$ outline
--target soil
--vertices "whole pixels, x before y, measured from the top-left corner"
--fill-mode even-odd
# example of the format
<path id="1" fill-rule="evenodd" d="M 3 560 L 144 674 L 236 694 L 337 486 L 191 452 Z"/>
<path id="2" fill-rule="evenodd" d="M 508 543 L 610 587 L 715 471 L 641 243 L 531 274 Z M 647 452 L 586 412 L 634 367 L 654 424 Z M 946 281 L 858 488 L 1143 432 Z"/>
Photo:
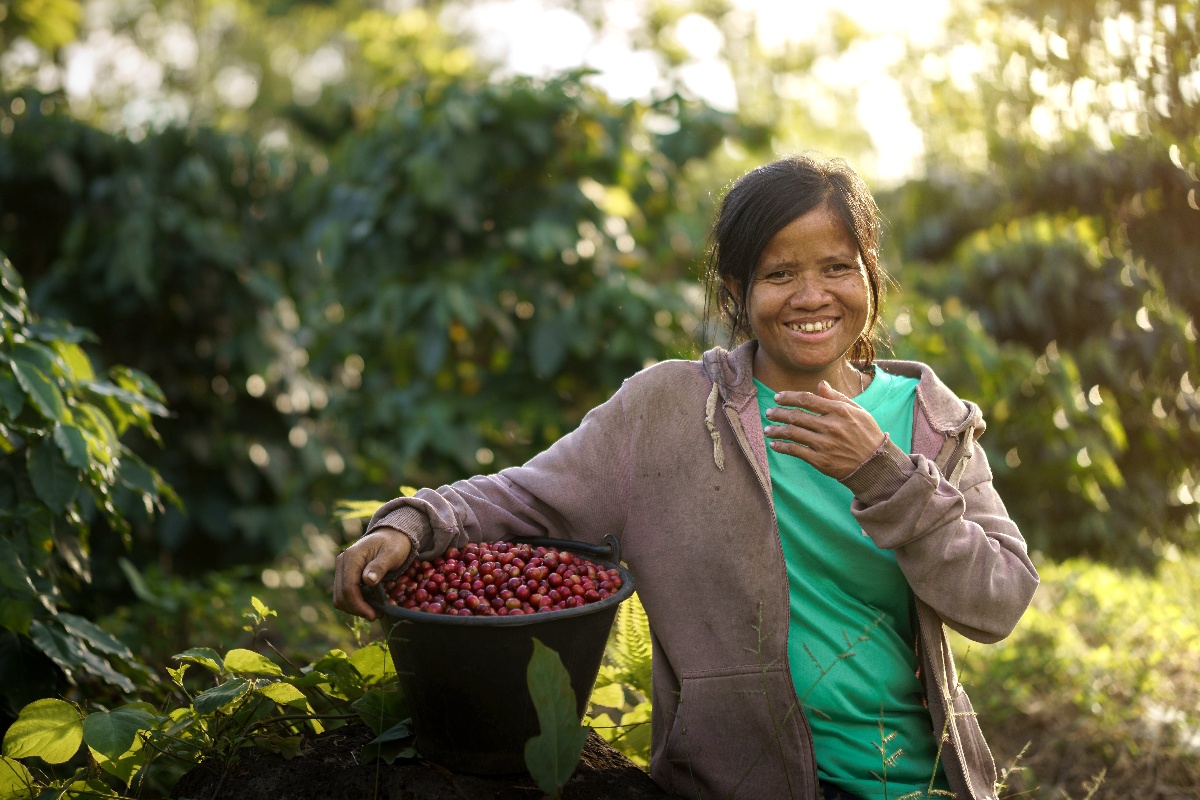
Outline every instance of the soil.
<path id="1" fill-rule="evenodd" d="M 354 800 L 541 800 L 544 795 L 529 776 L 476 776 L 456 774 L 428 762 L 360 765 L 359 752 L 374 735 L 364 724 L 353 724 L 306 739 L 298 756 L 289 759 L 259 750 L 247 750 L 224 772 L 219 764 L 202 764 L 182 777 L 171 795 L 178 800 Z M 592 732 L 585 744 L 578 767 L 563 793 L 563 800 L 655 800 L 668 797 L 643 770 Z"/>

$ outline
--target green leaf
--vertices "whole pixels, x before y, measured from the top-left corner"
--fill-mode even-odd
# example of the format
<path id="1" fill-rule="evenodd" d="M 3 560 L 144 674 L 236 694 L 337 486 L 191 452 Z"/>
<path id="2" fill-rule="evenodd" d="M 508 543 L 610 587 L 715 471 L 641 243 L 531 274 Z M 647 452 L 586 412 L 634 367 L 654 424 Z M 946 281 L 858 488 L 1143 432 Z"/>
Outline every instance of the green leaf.
<path id="1" fill-rule="evenodd" d="M 390 765 L 397 759 L 417 759 L 418 754 L 412 744 L 413 733 L 410 726 L 411 720 L 407 719 L 397 723 L 366 744 L 360 752 L 361 764 L 367 764 L 377 761 L 382 761 Z"/>
<path id="2" fill-rule="evenodd" d="M 624 691 L 621 684 L 613 683 L 606 686 L 595 689 L 592 693 L 589 703 L 609 708 L 621 708 L 625 703 Z"/>
<path id="3" fill-rule="evenodd" d="M 397 682 L 388 688 L 377 688 L 370 690 L 351 705 L 362 719 L 377 735 L 412 715 L 407 702 Z"/>
<path id="4" fill-rule="evenodd" d="M 234 678 L 214 688 L 206 691 L 196 696 L 193 701 L 193 706 L 198 713 L 207 714 L 229 706 L 247 694 L 252 688 L 251 681 L 241 678 Z"/>
<path id="5" fill-rule="evenodd" d="M 70 465 L 79 469 L 87 469 L 90 463 L 88 454 L 86 441 L 82 430 L 72 424 L 55 423 L 53 431 L 53 439 L 60 449 L 66 462 Z"/>
<path id="6" fill-rule="evenodd" d="M 119 480 L 127 486 L 135 490 L 146 494 L 153 495 L 157 492 L 154 470 L 133 455 L 124 455 L 121 460 L 119 470 Z"/>
<path id="7" fill-rule="evenodd" d="M 264 619 L 277 616 L 276 612 L 271 609 L 264 603 L 255 596 L 251 596 L 251 604 L 255 612 L 260 618 Z"/>
<path id="8" fill-rule="evenodd" d="M 127 661 L 132 661 L 134 657 L 128 646 L 111 634 L 92 622 L 82 617 L 65 612 L 60 612 L 57 617 L 59 622 L 68 633 L 88 643 L 93 649 L 116 656 Z"/>
<path id="9" fill-rule="evenodd" d="M 32 402 L 35 408 L 46 418 L 55 421 L 62 421 L 65 414 L 65 405 L 60 390 L 44 373 L 31 363 L 19 360 L 14 357 L 11 362 L 13 373 L 21 387 Z"/>
<path id="10" fill-rule="evenodd" d="M 98 337 L 88 329 L 77 327 L 63 321 L 52 319 L 46 319 L 28 324 L 27 329 L 32 337 L 48 342 L 65 342 L 73 344 L 83 341 L 98 341 Z"/>
<path id="11" fill-rule="evenodd" d="M 49 624 L 40 620 L 31 622 L 29 634 L 31 641 L 48 657 L 64 670 L 70 680 L 74 681 L 74 674 L 81 670 L 101 679 L 125 692 L 132 692 L 135 688 L 133 682 L 126 676 L 118 672 L 107 662 L 85 646 L 85 641 L 67 634 L 57 626 L 57 620 Z"/>
<path id="12" fill-rule="evenodd" d="M 65 366 L 68 379 L 75 383 L 95 379 L 95 374 L 90 359 L 79 345 L 69 341 L 55 341 L 53 346 L 61 363 Z"/>
<path id="13" fill-rule="evenodd" d="M 28 450 L 28 464 L 29 476 L 36 494 L 55 514 L 62 514 L 75 495 L 82 479 L 81 473 L 64 460 L 59 450 L 49 438 L 44 438 Z"/>
<path id="14" fill-rule="evenodd" d="M 298 688 L 286 683 L 273 683 L 261 688 L 261 693 L 279 705 L 295 707 L 301 710 L 311 710 L 308 698 Z"/>
<path id="15" fill-rule="evenodd" d="M 525 743 L 525 762 L 531 775 L 544 793 L 556 798 L 574 772 L 588 732 L 580 726 L 574 692 L 570 684 L 570 677 L 558 654 L 533 638 L 533 653 L 527 671 L 527 684 L 539 721 L 540 733 Z"/>
<path id="16" fill-rule="evenodd" d="M 229 672 L 245 674 L 271 676 L 282 676 L 282 670 L 273 662 L 262 654 L 246 649 L 232 649 L 225 655 L 224 666 Z"/>
<path id="17" fill-rule="evenodd" d="M 101 780 L 94 779 L 83 781 L 76 781 L 70 784 L 65 793 L 61 796 L 61 800 L 96 800 L 96 798 L 114 798 L 118 800 L 121 796 Z"/>
<path id="18" fill-rule="evenodd" d="M 100 753 L 110 760 L 115 761 L 132 748 L 138 731 L 151 729 L 154 724 L 154 716 L 144 710 L 139 708 L 122 707 L 106 712 L 92 712 L 83 721 L 83 740 L 92 749 Z"/>
<path id="19" fill-rule="evenodd" d="M 567 354 L 568 333 L 558 316 L 546 316 L 535 325 L 531 338 L 530 345 L 531 360 L 534 373 L 539 378 L 549 378 L 559 370 Z"/>
<path id="20" fill-rule="evenodd" d="M 25 393 L 15 377 L 7 371 L 0 371 L 0 402 L 10 419 L 15 419 L 20 413 L 24 405 Z"/>
<path id="21" fill-rule="evenodd" d="M 0 757 L 0 797 L 4 800 L 35 797 L 36 791 L 32 787 L 34 778 L 24 765 L 18 761 L 5 757 Z"/>
<path id="22" fill-rule="evenodd" d="M 372 517 L 383 503 L 379 501 L 365 501 L 343 499 L 336 501 L 333 511 L 334 518 L 338 520 L 355 519 L 366 519 Z"/>
<path id="23" fill-rule="evenodd" d="M 80 384 L 93 393 L 113 398 L 127 406 L 144 408 L 152 414 L 161 417 L 169 417 L 171 412 L 161 403 L 141 394 L 119 387 L 107 382 L 97 381 L 87 381 Z"/>
<path id="24" fill-rule="evenodd" d="M 350 661 L 358 671 L 366 685 L 375 685 L 392 681 L 396 675 L 389 651 L 384 643 L 373 643 L 357 650 L 350 656 Z"/>
<path id="25" fill-rule="evenodd" d="M 215 650 L 205 647 L 198 647 L 189 649 L 172 657 L 175 660 L 187 663 L 193 663 L 203 667 L 218 675 L 224 672 L 220 655 Z"/>
<path id="26" fill-rule="evenodd" d="M 36 701 L 24 707 L 15 721 L 4 736 L 2 753 L 9 758 L 20 758 L 36 756 L 51 764 L 65 763 L 78 751 L 83 735 L 83 720 L 78 710 L 66 701 L 51 698 Z"/>

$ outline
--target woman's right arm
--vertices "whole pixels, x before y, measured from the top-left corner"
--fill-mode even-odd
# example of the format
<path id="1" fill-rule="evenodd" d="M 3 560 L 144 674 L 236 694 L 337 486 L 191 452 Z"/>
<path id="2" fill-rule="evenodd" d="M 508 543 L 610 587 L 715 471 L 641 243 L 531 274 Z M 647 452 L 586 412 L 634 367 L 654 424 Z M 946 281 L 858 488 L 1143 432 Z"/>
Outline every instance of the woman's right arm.
<path id="1" fill-rule="evenodd" d="M 336 608 L 374 621 L 376 613 L 363 598 L 359 583 L 374 586 L 390 571 L 406 568 L 412 559 L 433 559 L 452 546 L 463 546 L 468 541 L 495 540 L 516 537 L 552 536 L 598 543 L 609 533 L 621 536 L 626 505 L 629 435 L 624 409 L 626 390 L 624 386 L 609 400 L 588 413 L 579 427 L 522 466 L 507 469 L 493 475 L 476 476 L 435 490 L 423 489 L 411 497 L 397 498 L 383 505 L 372 518 L 363 537 L 340 554 L 336 562 L 333 597 Z"/>

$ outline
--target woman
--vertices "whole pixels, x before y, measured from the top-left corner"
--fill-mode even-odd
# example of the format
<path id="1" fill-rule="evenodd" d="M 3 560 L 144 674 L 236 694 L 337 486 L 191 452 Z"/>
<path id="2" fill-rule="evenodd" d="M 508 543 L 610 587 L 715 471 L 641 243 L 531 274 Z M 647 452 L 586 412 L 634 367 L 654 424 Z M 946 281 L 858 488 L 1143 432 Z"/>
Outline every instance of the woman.
<path id="1" fill-rule="evenodd" d="M 954 669 L 943 625 L 986 643 L 1006 637 L 1026 608 L 1039 581 L 1023 540 L 993 488 L 986 457 L 974 441 L 985 428 L 977 407 L 954 396 L 925 365 L 873 359 L 883 275 L 878 262 L 879 220 L 875 204 L 863 181 L 843 161 L 791 157 L 751 171 L 727 192 L 714 229 L 711 274 L 732 332 L 747 340 L 731 352 L 715 347 L 698 362 L 666 361 L 634 375 L 574 431 L 524 465 L 388 502 L 373 516 L 365 536 L 339 557 L 334 592 L 338 608 L 374 619 L 358 588 L 417 557 L 430 558 L 465 541 L 551 534 L 594 542 L 616 532 L 650 620 L 653 644 L 652 778 L 675 795 L 703 798 L 893 798 L 932 791 L 961 798 L 994 798 L 995 767 Z"/>

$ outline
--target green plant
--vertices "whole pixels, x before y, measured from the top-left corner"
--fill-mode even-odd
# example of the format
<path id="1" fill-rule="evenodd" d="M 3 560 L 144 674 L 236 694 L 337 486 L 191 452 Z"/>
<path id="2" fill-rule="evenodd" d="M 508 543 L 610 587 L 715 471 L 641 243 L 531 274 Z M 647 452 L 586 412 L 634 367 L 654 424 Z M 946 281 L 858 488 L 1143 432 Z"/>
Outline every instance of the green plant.
<path id="1" fill-rule="evenodd" d="M 252 650 L 237 647 L 222 654 L 208 647 L 193 647 L 174 657 L 180 666 L 167 669 L 167 691 L 157 705 L 140 701 L 109 708 L 90 703 L 81 705 L 50 697 L 27 705 L 4 737 L 0 798 L 36 797 L 41 792 L 90 792 L 99 797 L 136 797 L 146 787 L 168 788 L 184 769 L 202 763 L 226 773 L 242 748 L 254 747 L 289 755 L 297 754 L 303 731 L 318 733 L 351 720 L 361 720 L 378 735 L 363 755 L 365 762 L 375 758 L 389 761 L 405 754 L 407 710 L 385 645 L 375 642 L 348 654 L 335 648 L 306 667 L 298 667 L 281 658 L 282 664 Z M 255 598 L 244 616 L 248 629 L 255 631 L 276 612 Z M 66 765 L 66 771 L 38 769 L 38 760 L 48 765 Z"/>
<path id="2" fill-rule="evenodd" d="M 650 723 L 652 707 L 651 643 L 648 619 L 636 592 L 620 606 L 591 697 L 587 724 L 609 743 L 644 768 L 648 766 L 650 753 Z"/>
<path id="3" fill-rule="evenodd" d="M 136 370 L 113 366 L 106 375 L 99 374 L 81 344 L 95 339 L 87 331 L 33 314 L 18 271 L 0 253 L 0 519 L 7 535 L 0 539 L 0 628 L 6 671 L 14 678 L 2 687 L 7 704 L 15 708 L 54 691 L 59 674 L 70 684 L 85 678 L 100 681 L 121 692 L 132 692 L 135 679 L 148 679 L 147 671 L 121 642 L 79 614 L 67 612 L 64 590 L 92 581 L 91 551 L 93 530 L 107 529 L 130 542 L 131 520 L 148 519 L 176 498 L 169 485 L 123 441 L 131 429 L 157 441 L 153 418 L 168 415 L 158 385 Z M 57 668 L 45 669 L 47 659 Z"/>

